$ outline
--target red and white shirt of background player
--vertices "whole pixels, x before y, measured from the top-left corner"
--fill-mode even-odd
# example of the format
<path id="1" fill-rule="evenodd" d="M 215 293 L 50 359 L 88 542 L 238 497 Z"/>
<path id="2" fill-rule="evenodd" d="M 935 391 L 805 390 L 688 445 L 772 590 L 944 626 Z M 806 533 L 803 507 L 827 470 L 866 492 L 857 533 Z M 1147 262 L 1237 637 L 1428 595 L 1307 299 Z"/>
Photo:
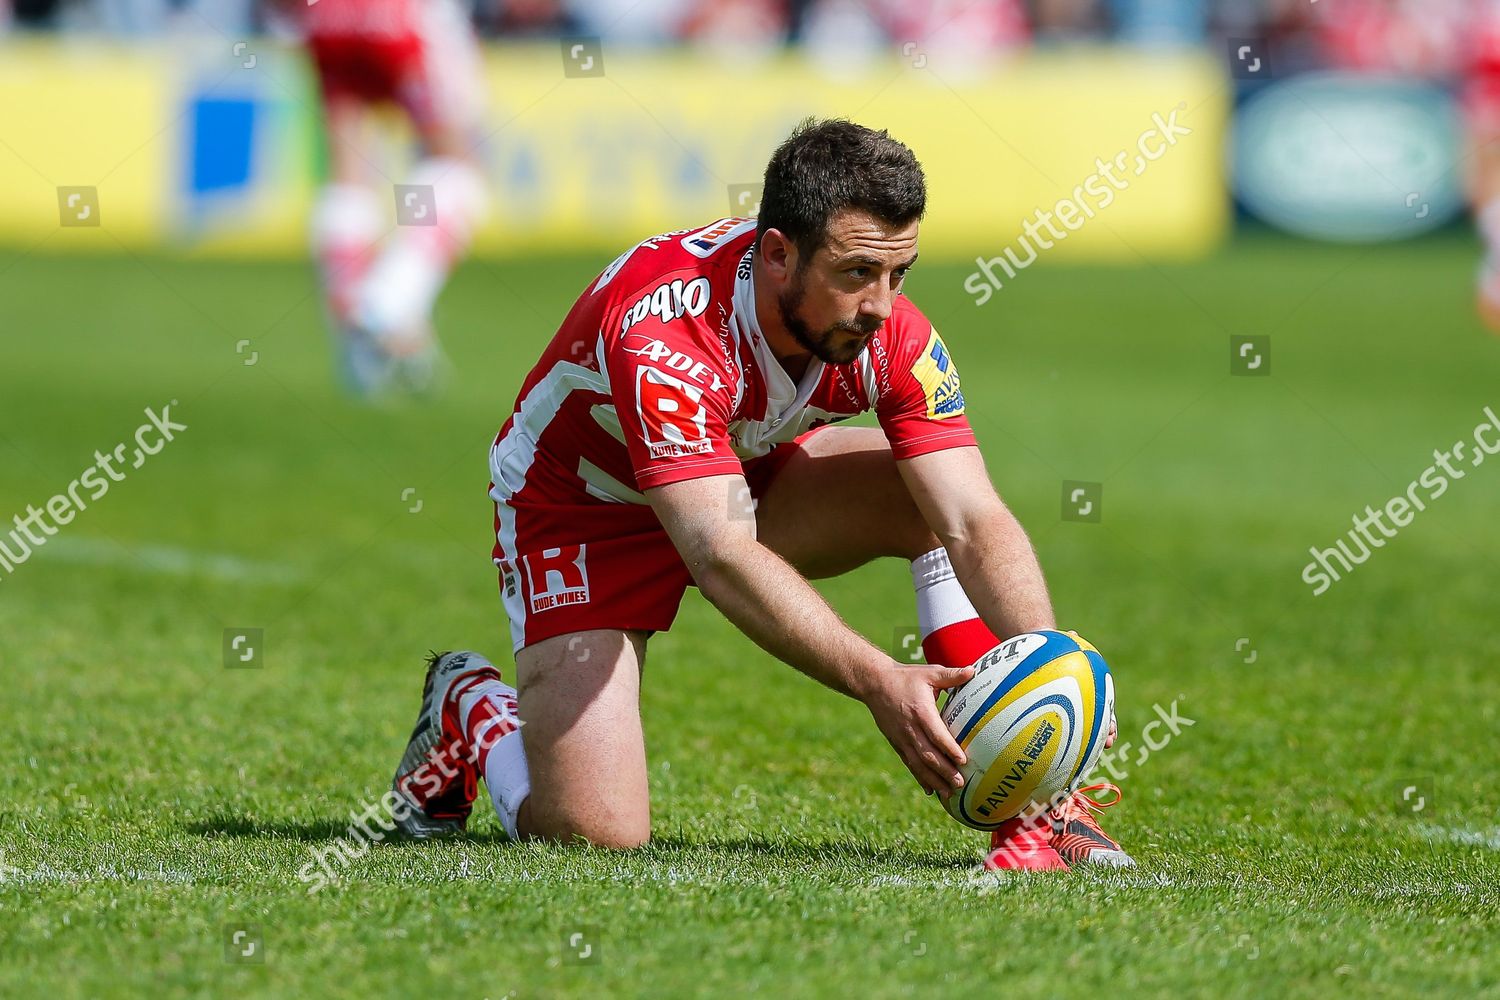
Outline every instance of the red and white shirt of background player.
<path id="1" fill-rule="evenodd" d="M 1459 80 L 1462 104 L 1471 126 L 1489 133 L 1500 129 L 1500 0 L 1402 0 L 1396 4 L 1386 0 L 1327 0 L 1317 7 L 1323 45 L 1329 62 L 1335 67 L 1358 71 Z"/>
<path id="2" fill-rule="evenodd" d="M 814 360 L 799 383 L 779 365 L 757 324 L 751 279 L 755 220 L 725 219 L 704 228 L 652 236 L 616 259 L 579 298 L 520 390 L 517 404 L 492 448 L 490 461 L 502 598 L 511 624 L 514 649 L 569 632 L 595 628 L 661 630 L 669 628 L 691 576 L 642 492 L 650 488 L 700 477 L 743 473 L 750 495 L 722 498 L 733 516 L 753 517 L 753 505 L 804 434 L 873 408 L 898 460 L 976 443 L 966 417 L 957 370 L 936 330 L 904 295 L 856 361 L 836 366 Z"/>
<path id="3" fill-rule="evenodd" d="M 351 99 L 370 104 L 393 103 L 404 109 L 420 132 L 443 124 L 459 130 L 473 128 L 482 119 L 484 87 L 480 51 L 465 6 L 454 0 L 319 0 L 314 4 L 298 4 L 295 16 L 306 37 L 325 101 Z"/>

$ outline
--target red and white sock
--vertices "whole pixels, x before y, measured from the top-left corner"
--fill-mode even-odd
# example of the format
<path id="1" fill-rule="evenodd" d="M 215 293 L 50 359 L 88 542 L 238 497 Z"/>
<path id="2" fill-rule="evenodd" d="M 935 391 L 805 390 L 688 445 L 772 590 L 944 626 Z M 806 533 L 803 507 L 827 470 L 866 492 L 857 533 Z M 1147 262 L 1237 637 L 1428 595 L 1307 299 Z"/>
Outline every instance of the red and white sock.
<path id="1" fill-rule="evenodd" d="M 354 303 L 355 291 L 373 259 L 375 246 L 384 228 L 384 218 L 381 206 L 374 191 L 358 184 L 328 184 L 320 192 L 312 214 L 311 233 L 312 249 L 318 265 L 326 303 L 335 322 L 342 324 L 348 322 Z"/>
<path id="2" fill-rule="evenodd" d="M 918 616 L 924 654 L 929 663 L 958 667 L 971 665 L 1000 642 L 982 621 L 956 577 L 946 549 L 938 548 L 912 562 L 913 581 L 916 588 Z M 994 832 L 984 866 L 992 870 L 1029 869 L 1068 869 L 1067 864 L 1050 845 L 1051 829 L 1045 822 L 1038 823 L 1018 817 Z"/>
<path id="3" fill-rule="evenodd" d="M 1478 272 L 1478 291 L 1481 301 L 1481 309 L 1486 315 L 1487 321 L 1494 325 L 1492 314 L 1500 314 L 1500 198 L 1496 198 L 1484 205 L 1477 213 L 1477 223 L 1485 248 L 1485 254 Z"/>
<path id="4" fill-rule="evenodd" d="M 916 593 L 917 613 L 923 651 L 928 663 L 954 667 L 971 665 L 1000 642 L 982 621 L 956 577 L 945 548 L 937 548 L 912 561 L 911 570 Z"/>
<path id="5" fill-rule="evenodd" d="M 1489 259 L 1493 261 L 1500 256 L 1500 196 L 1489 201 L 1479 208 L 1476 220 L 1478 229 L 1483 240 Z"/>
<path id="6" fill-rule="evenodd" d="M 428 321 L 434 304 L 456 260 L 468 246 L 474 227 L 482 218 L 488 201 L 481 172 L 467 161 L 450 158 L 429 158 L 416 164 L 409 183 L 433 188 L 434 225 L 402 225 L 390 236 L 355 291 L 355 321 L 378 337 L 401 340 Z"/>
<path id="7" fill-rule="evenodd" d="M 484 780 L 504 829 L 512 840 L 518 840 L 517 817 L 521 806 L 530 793 L 530 778 L 521 733 L 522 720 L 518 717 L 516 690 L 509 685 L 491 680 L 475 686 L 459 696 L 459 717 L 463 723 L 465 736 L 473 752 L 475 767 Z"/>

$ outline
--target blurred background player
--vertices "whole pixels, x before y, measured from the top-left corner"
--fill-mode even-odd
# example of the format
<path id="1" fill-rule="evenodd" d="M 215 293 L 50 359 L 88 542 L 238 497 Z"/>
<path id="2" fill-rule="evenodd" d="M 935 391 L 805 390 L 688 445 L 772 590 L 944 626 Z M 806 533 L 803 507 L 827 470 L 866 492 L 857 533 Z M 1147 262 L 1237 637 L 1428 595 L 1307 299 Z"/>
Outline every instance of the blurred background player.
<path id="1" fill-rule="evenodd" d="M 483 104 L 481 58 L 466 10 L 452 0 L 322 0 L 297 12 L 321 88 L 330 173 L 313 209 L 311 235 L 329 318 L 343 355 L 343 374 L 351 390 L 368 395 L 390 389 L 422 391 L 432 388 L 444 364 L 432 327 L 432 305 L 484 212 L 488 198 L 476 153 Z M 387 180 L 373 162 L 374 111 L 385 104 L 398 108 L 413 127 L 420 157 L 395 190 L 397 227 L 388 229 L 391 201 Z"/>
<path id="2" fill-rule="evenodd" d="M 1337 0 L 1322 7 L 1320 32 L 1327 64 L 1338 69 L 1457 83 L 1467 134 L 1467 147 L 1463 152 L 1467 189 L 1484 252 L 1476 276 L 1477 313 L 1490 329 L 1500 334 L 1500 1 L 1483 0 Z"/>
<path id="3" fill-rule="evenodd" d="M 1463 102 L 1468 127 L 1470 172 L 1468 178 L 1476 224 L 1484 244 L 1485 256 L 1479 268 L 1476 299 L 1480 317 L 1493 332 L 1500 333 L 1500 4 L 1490 0 L 1475 0 L 1474 21 L 1465 37 L 1469 47 Z"/>

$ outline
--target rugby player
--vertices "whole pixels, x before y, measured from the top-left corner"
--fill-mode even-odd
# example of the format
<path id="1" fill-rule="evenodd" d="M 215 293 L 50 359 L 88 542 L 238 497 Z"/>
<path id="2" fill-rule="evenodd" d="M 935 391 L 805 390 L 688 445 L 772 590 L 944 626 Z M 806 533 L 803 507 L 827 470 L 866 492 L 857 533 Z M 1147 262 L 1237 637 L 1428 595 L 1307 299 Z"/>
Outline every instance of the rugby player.
<path id="1" fill-rule="evenodd" d="M 1484 251 L 1476 281 L 1476 302 L 1480 318 L 1492 332 L 1500 333 L 1500 3 L 1495 0 L 1475 0 L 1465 32 L 1467 47 L 1461 95 L 1467 129 L 1468 189 Z"/>
<path id="2" fill-rule="evenodd" d="M 1455 82 L 1467 134 L 1461 162 L 1477 230 L 1483 245 L 1483 255 L 1476 274 L 1475 301 L 1479 317 L 1493 332 L 1500 333 L 1500 0 L 1332 0 L 1319 6 L 1322 41 L 1329 63 L 1337 68 L 1392 77 L 1413 77 Z M 1410 198 L 1414 211 L 1426 211 L 1417 207 L 1415 194 Z"/>
<path id="3" fill-rule="evenodd" d="M 525 382 L 490 456 L 500 588 L 510 625 L 518 681 L 512 689 L 488 660 L 473 651 L 433 655 L 415 732 L 395 776 L 394 792 L 411 807 L 401 826 L 419 838 L 462 830 L 482 778 L 511 838 L 576 839 L 619 849 L 642 845 L 652 832 L 638 691 L 650 635 L 669 628 L 690 584 L 765 651 L 846 696 L 859 699 L 922 789 L 945 796 L 960 786 L 964 754 L 938 716 L 935 694 L 971 679 L 970 665 L 1005 636 L 1056 625 L 1043 575 L 1025 532 L 994 491 L 967 419 L 958 370 L 942 338 L 901 289 L 918 256 L 918 228 L 926 203 L 924 175 L 911 150 L 887 135 L 844 120 L 808 120 L 777 149 L 766 170 L 759 220 L 733 218 L 646 239 L 617 258 L 584 290 Z M 882 556 L 910 561 L 926 664 L 902 664 L 850 629 L 807 580 L 838 575 Z M 1080 792 L 1033 829 L 1018 821 L 995 834 L 989 861 L 993 867 L 1060 868 L 1082 861 L 1129 864 L 1129 857 L 1097 826 L 1094 801 Z M 835 426 L 866 409 L 875 411 L 880 427 Z"/>
<path id="4" fill-rule="evenodd" d="M 466 11 L 454 0 L 298 0 L 294 5 L 319 81 L 328 140 L 329 178 L 318 197 L 312 219 L 312 238 L 327 310 L 341 349 L 345 381 L 356 393 L 373 394 L 391 388 L 421 391 L 431 387 L 442 361 L 430 323 L 433 304 L 486 207 L 487 195 L 475 154 L 483 104 L 480 53 Z M 383 106 L 398 108 L 409 122 L 420 145 L 419 159 L 405 178 L 398 220 L 406 222 L 387 235 L 393 192 L 377 182 L 371 136 L 375 108 Z"/>

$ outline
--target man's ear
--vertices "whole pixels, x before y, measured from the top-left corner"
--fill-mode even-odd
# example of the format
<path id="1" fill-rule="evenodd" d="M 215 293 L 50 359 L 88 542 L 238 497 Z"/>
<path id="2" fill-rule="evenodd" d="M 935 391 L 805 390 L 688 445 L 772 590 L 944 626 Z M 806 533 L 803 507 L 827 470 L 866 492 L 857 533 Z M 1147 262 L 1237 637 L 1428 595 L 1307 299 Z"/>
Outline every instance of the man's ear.
<path id="1" fill-rule="evenodd" d="M 761 238 L 760 256 L 769 276 L 779 284 L 786 282 L 797 266 L 797 247 L 777 229 L 766 229 Z"/>

